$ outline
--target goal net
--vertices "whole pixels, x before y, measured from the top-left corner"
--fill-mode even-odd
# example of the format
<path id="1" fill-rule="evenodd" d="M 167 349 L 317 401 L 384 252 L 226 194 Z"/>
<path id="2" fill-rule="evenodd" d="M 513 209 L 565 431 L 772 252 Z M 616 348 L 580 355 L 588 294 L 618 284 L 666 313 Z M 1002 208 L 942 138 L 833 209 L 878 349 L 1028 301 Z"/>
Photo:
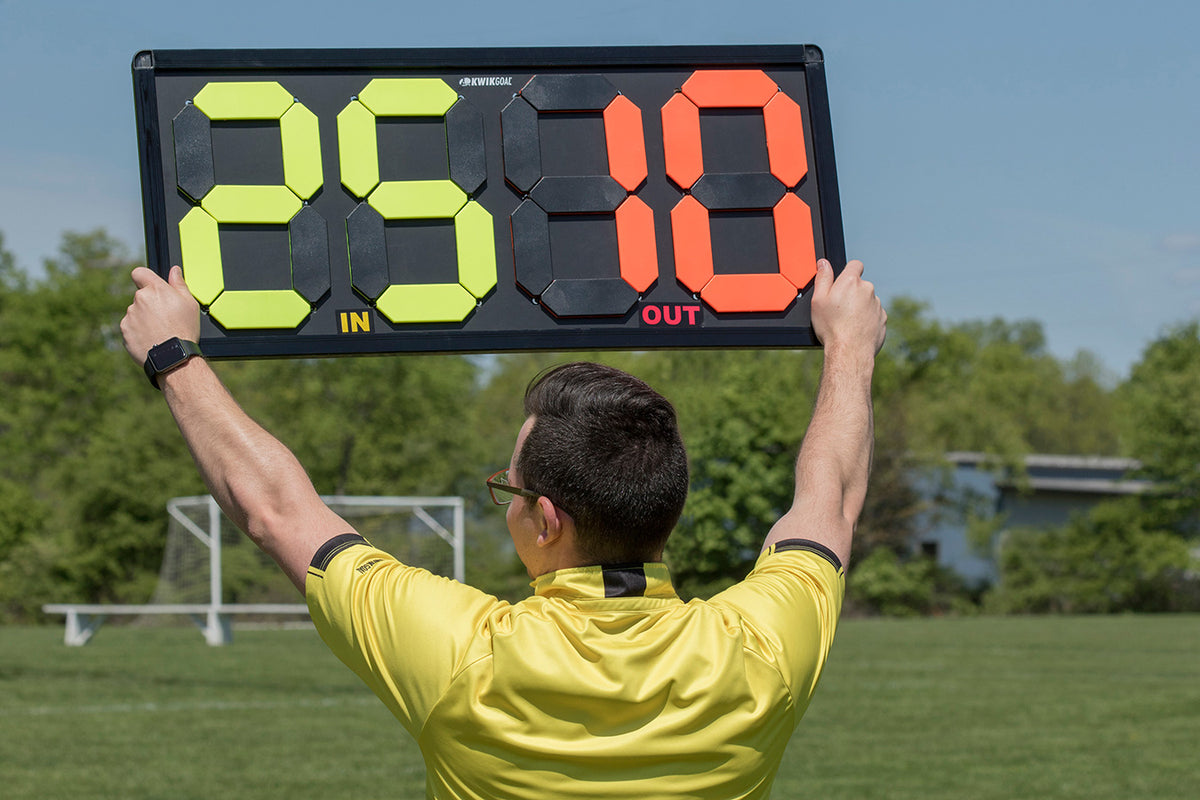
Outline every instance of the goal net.
<path id="1" fill-rule="evenodd" d="M 149 606 L 203 605 L 243 614 L 287 614 L 280 604 L 292 604 L 294 614 L 305 613 L 295 588 L 281 570 L 224 516 L 212 496 L 174 498 L 166 504 L 169 519 L 165 551 L 157 585 Z M 404 563 L 464 581 L 463 498 L 454 497 L 325 496 L 321 499 L 375 546 L 394 555 Z"/>

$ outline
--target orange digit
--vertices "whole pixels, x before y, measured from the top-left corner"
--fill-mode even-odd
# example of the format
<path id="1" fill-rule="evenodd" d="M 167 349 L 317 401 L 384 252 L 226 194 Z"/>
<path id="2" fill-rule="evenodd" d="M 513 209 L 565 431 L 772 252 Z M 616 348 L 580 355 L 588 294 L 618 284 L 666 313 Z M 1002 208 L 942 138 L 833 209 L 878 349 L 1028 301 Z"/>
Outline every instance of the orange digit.
<path id="1" fill-rule="evenodd" d="M 671 213 L 677 279 L 717 312 L 768 312 L 785 310 L 816 274 L 816 261 L 810 208 L 792 192 L 808 172 L 801 108 L 761 70 L 703 70 L 694 72 L 672 98 L 661 109 L 665 163 L 668 177 L 686 193 L 704 176 L 700 127 L 700 108 L 762 108 L 770 171 L 789 191 L 772 207 L 779 271 L 775 273 L 716 275 L 714 269 L 708 207 L 687 193 Z"/>

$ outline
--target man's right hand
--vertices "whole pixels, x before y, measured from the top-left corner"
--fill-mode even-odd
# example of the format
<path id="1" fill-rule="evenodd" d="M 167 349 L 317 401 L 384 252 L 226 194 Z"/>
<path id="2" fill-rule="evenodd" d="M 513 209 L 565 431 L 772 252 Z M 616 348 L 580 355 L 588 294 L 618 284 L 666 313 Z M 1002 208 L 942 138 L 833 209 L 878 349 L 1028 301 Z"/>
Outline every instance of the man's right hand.
<path id="1" fill-rule="evenodd" d="M 818 264 L 812 299 L 812 321 L 815 332 L 827 352 L 847 350 L 873 357 L 878 353 L 885 339 L 887 316 L 871 282 L 862 279 L 863 265 L 861 261 L 850 261 L 835 280 L 831 264 L 823 258 Z"/>
<path id="2" fill-rule="evenodd" d="M 167 282 L 147 267 L 137 267 L 131 275 L 136 288 L 134 299 L 120 325 L 127 352 L 139 366 L 144 363 L 151 348 L 174 337 L 192 341 L 198 341 L 200 328 L 199 305 L 186 285 L 181 268 L 177 266 L 171 268 Z"/>

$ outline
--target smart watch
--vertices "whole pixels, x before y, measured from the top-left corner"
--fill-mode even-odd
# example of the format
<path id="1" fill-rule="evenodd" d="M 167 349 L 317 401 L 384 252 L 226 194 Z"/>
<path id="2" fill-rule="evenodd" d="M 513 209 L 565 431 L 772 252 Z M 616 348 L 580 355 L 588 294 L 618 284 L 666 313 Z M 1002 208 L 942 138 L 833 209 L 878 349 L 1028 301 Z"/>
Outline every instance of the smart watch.
<path id="1" fill-rule="evenodd" d="M 195 342 L 174 337 L 151 348 L 144 364 L 144 370 L 151 384 L 157 389 L 161 389 L 157 380 L 158 376 L 166 373 L 180 366 L 193 356 L 202 355 L 199 345 Z"/>

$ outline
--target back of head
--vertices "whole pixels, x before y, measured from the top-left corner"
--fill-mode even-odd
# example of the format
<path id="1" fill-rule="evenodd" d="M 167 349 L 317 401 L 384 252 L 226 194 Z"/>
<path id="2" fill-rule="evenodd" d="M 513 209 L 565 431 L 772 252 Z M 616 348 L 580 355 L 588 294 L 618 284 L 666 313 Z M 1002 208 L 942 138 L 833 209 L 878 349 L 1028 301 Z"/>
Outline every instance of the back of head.
<path id="1" fill-rule="evenodd" d="M 576 526 L 576 548 L 589 563 L 604 564 L 639 562 L 658 558 L 683 509 L 688 487 L 688 465 L 672 404 L 642 381 L 617 369 L 590 363 L 572 363 L 552 369 L 536 377 L 525 393 L 525 412 L 535 420 L 517 457 L 517 467 L 526 487 L 545 495 L 570 514 Z"/>

